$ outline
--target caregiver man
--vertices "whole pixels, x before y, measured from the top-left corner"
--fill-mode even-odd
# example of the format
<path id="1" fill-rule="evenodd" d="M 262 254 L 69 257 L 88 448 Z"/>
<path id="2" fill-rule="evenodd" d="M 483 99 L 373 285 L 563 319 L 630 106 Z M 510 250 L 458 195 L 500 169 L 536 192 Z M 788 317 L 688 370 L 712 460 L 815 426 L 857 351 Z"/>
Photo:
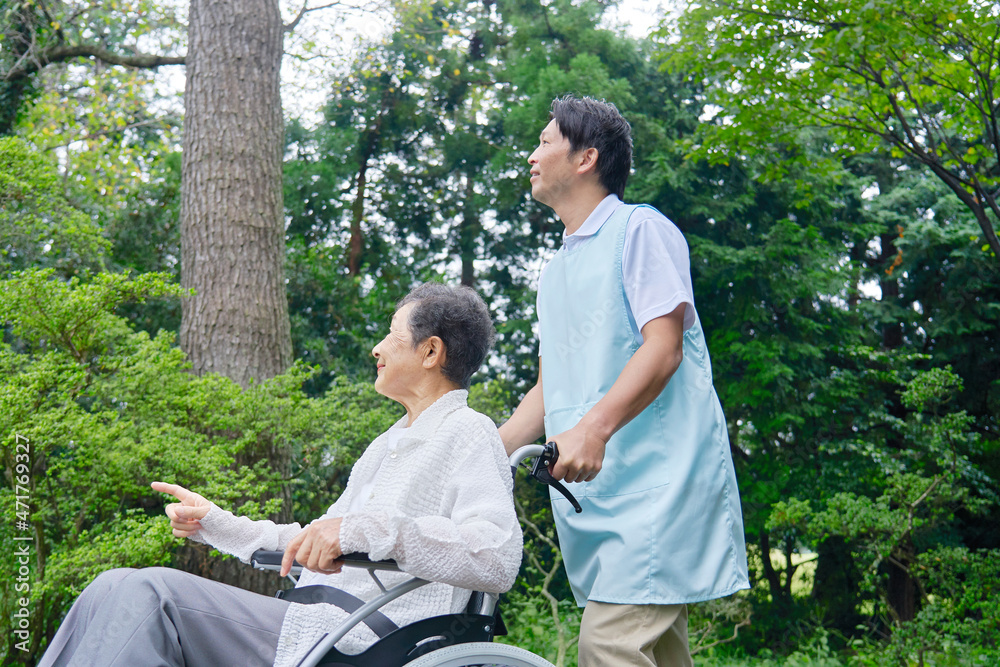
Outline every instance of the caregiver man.
<path id="1" fill-rule="evenodd" d="M 552 471 L 554 477 L 581 485 L 573 490 L 584 510 L 578 515 L 560 494 L 552 494 L 553 513 L 570 582 L 578 604 L 585 607 L 580 631 L 579 660 L 580 667 L 692 665 L 687 636 L 687 604 L 725 596 L 749 586 L 740 503 L 723 412 L 713 387 L 710 360 L 694 303 L 687 245 L 679 229 L 652 207 L 627 205 L 621 201 L 631 166 L 632 142 L 629 125 L 613 104 L 568 96 L 555 100 L 537 148 L 528 158 L 533 198 L 553 209 L 565 227 L 563 245 L 541 273 L 537 302 L 540 337 L 540 378 L 499 432 L 509 452 L 544 435 L 558 446 L 559 458 Z"/>

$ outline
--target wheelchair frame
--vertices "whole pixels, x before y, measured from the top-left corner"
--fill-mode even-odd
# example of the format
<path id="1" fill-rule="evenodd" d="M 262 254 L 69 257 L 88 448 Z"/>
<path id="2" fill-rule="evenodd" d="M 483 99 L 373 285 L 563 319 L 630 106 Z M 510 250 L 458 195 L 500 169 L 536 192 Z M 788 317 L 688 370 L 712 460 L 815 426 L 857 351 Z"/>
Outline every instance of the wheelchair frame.
<path id="1" fill-rule="evenodd" d="M 528 651 L 513 646 L 491 643 L 497 628 L 499 595 L 474 591 L 464 613 L 442 615 L 421 620 L 390 632 L 363 652 L 355 655 L 342 654 L 334 645 L 360 623 L 386 604 L 407 593 L 432 582 L 414 577 L 387 589 L 376 575 L 377 570 L 400 571 L 395 561 L 371 561 L 365 554 L 351 554 L 343 556 L 344 566 L 366 568 L 383 594 L 354 610 L 342 624 L 319 640 L 296 667 L 403 667 L 462 667 L 470 665 L 505 665 L 509 667 L 553 667 L 551 663 Z M 509 458 L 513 474 L 523 460 L 534 457 L 547 463 L 552 450 L 540 445 L 528 445 L 517 450 Z M 279 571 L 283 552 L 257 551 L 251 559 L 252 566 L 262 570 Z M 302 567 L 296 564 L 289 576 L 294 582 Z M 540 476 L 533 471 L 533 475 L 545 482 L 544 474 Z"/>

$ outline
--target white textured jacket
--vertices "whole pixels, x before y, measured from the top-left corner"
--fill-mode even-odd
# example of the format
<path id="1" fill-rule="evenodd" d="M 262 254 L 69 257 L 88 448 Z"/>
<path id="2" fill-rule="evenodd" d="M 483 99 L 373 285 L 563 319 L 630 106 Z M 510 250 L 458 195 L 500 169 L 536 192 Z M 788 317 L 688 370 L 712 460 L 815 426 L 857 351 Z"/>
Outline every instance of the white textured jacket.
<path id="1" fill-rule="evenodd" d="M 400 439 L 394 452 L 387 455 L 387 434 L 380 435 L 355 463 L 345 491 L 320 519 L 343 517 L 340 539 L 344 553 L 365 552 L 373 559 L 395 559 L 404 573 L 378 573 L 386 588 L 414 576 L 437 582 L 415 590 L 384 606 L 381 611 L 400 626 L 431 616 L 463 611 L 471 591 L 504 592 L 512 586 L 521 562 L 522 536 L 513 505 L 511 472 L 498 431 L 490 419 L 468 407 L 466 390 L 453 390 L 425 410 Z M 302 529 L 297 523 L 281 525 L 268 521 L 254 521 L 215 507 L 201 520 L 202 529 L 194 538 L 247 562 L 257 549 L 280 550 Z M 284 618 L 274 667 L 295 665 L 323 634 L 338 626 L 349 614 L 331 604 L 291 604 Z M 329 584 L 367 601 L 381 593 L 365 569 L 345 568 L 339 574 L 325 575 L 304 571 L 297 585 Z M 362 623 L 336 644 L 345 653 L 359 653 L 378 638 Z M 376 479 L 360 512 L 347 513 L 364 480 Z M 405 427 L 406 417 L 391 428 Z"/>

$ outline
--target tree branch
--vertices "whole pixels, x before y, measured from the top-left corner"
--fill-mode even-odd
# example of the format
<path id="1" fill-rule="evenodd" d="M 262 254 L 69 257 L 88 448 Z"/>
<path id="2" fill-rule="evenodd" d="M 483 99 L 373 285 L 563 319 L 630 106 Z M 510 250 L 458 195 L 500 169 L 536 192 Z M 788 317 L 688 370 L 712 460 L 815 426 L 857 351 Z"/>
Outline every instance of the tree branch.
<path id="1" fill-rule="evenodd" d="M 46 48 L 29 60 L 23 61 L 3 75 L 3 80 L 10 82 L 25 78 L 53 63 L 66 61 L 83 56 L 95 58 L 108 64 L 137 68 L 153 69 L 165 65 L 185 64 L 185 56 L 166 56 L 138 53 L 132 56 L 124 56 L 95 45 L 82 44 L 78 45 L 57 45 Z"/>
<path id="2" fill-rule="evenodd" d="M 706 645 L 701 644 L 701 637 L 697 644 L 692 648 L 690 652 L 692 656 L 702 651 L 707 650 L 716 646 L 734 641 L 738 638 L 739 629 L 750 625 L 751 621 L 751 616 L 749 615 L 741 620 L 734 626 L 733 633 L 731 637 L 716 640 Z"/>
<path id="3" fill-rule="evenodd" d="M 308 0 L 307 0 L 298 14 L 290 23 L 283 26 L 284 32 L 292 32 L 297 26 L 306 13 L 307 13 L 341 5 L 341 2 L 333 2 L 328 4 L 310 8 L 308 6 Z"/>
<path id="4" fill-rule="evenodd" d="M 720 4 L 739 14 L 777 19 L 780 22 L 788 21 L 801 23 L 831 30 L 838 31 L 848 27 L 854 27 L 854 24 L 843 21 L 826 21 L 810 18 L 804 16 L 778 12 L 779 13 L 771 12 L 761 9 L 748 9 L 741 6 L 737 6 L 732 3 L 726 2 Z"/>
<path id="5" fill-rule="evenodd" d="M 38 5 L 42 11 L 50 26 L 60 26 L 56 29 L 56 33 L 59 39 L 60 43 L 64 43 L 66 40 L 62 27 L 53 19 L 44 2 L 40 1 Z"/>

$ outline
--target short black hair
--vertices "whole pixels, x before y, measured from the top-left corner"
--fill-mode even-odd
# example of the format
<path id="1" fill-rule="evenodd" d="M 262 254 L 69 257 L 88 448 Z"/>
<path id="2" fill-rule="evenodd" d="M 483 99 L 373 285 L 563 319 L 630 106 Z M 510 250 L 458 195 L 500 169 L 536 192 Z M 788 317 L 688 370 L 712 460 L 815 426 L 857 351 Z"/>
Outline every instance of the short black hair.
<path id="1" fill-rule="evenodd" d="M 567 95 L 553 100 L 549 118 L 555 120 L 562 135 L 568 139 L 571 151 L 575 152 L 593 147 L 597 149 L 598 155 L 596 166 L 601 185 L 622 199 L 631 167 L 633 146 L 630 126 L 614 104 L 587 97 L 579 98 L 573 95 Z"/>
<path id="2" fill-rule="evenodd" d="M 466 286 L 453 287 L 438 283 L 424 283 L 410 291 L 397 305 L 397 310 L 410 302 L 416 304 L 410 313 L 408 324 L 413 340 L 414 349 L 431 336 L 438 336 L 443 341 L 446 351 L 445 364 L 441 370 L 446 378 L 465 389 L 469 388 L 472 377 L 485 360 L 494 342 L 495 331 L 488 307 L 476 291 Z"/>

